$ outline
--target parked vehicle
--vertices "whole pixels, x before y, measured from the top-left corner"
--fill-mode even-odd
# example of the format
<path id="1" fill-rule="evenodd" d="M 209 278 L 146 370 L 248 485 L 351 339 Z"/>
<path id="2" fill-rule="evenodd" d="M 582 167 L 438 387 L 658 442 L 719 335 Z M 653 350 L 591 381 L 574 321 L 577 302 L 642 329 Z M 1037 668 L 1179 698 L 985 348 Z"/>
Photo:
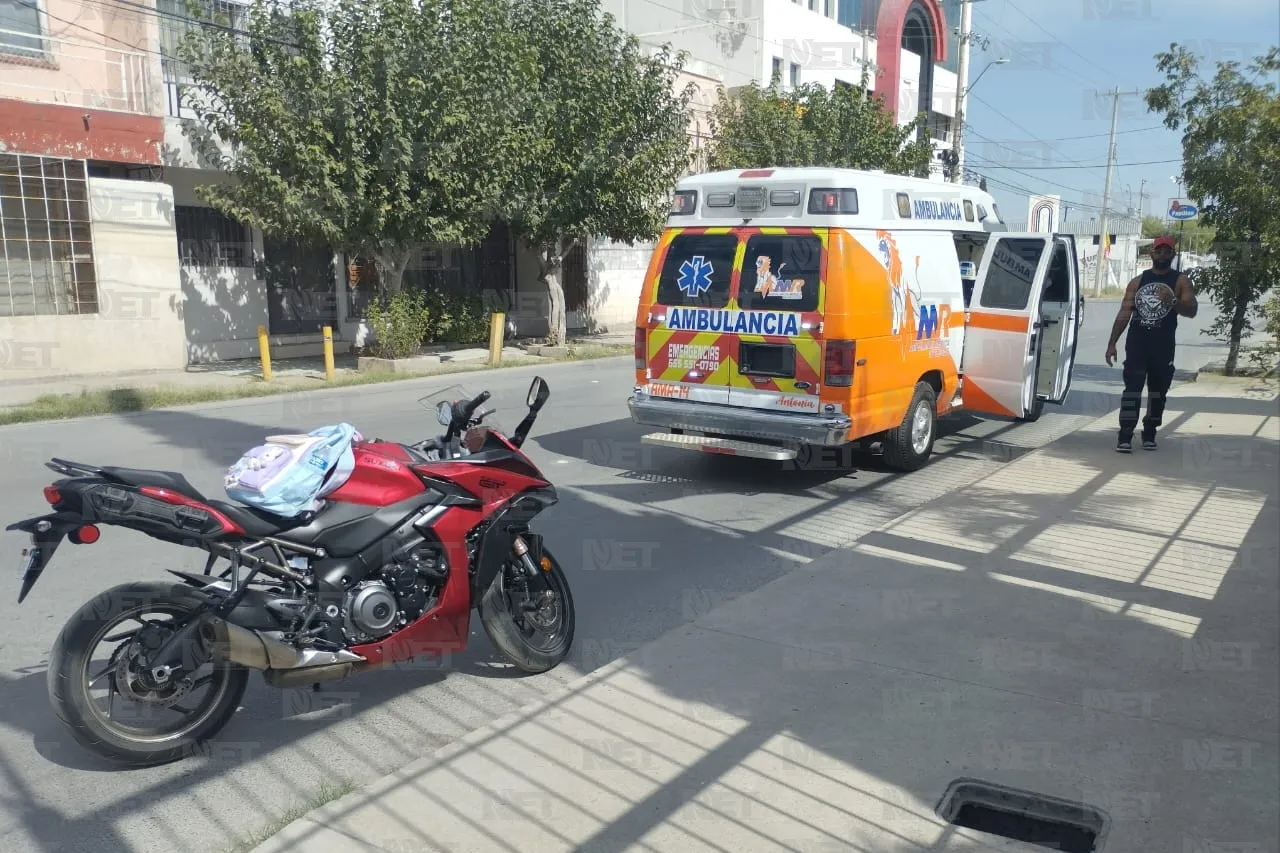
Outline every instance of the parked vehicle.
<path id="1" fill-rule="evenodd" d="M 1069 391 L 1083 306 L 1074 237 L 1068 234 L 1008 232 L 991 195 L 977 188 L 874 172 L 821 168 L 727 170 L 682 179 L 665 230 L 650 262 L 635 317 L 635 387 L 628 401 L 634 422 L 660 429 L 643 437 L 645 443 L 716 453 L 779 460 L 794 459 L 808 448 L 880 443 L 887 465 L 907 472 L 925 465 L 933 449 L 937 419 L 963 410 L 1024 420 L 1039 419 L 1045 404 L 1063 404 Z"/>
<path id="2" fill-rule="evenodd" d="M 510 437 L 482 423 L 492 410 L 476 412 L 491 394 L 440 402 L 436 413 L 445 435 L 410 445 L 361 438 L 353 444 L 355 464 L 343 485 L 327 495 L 320 510 L 289 519 L 200 494 L 181 473 L 92 466 L 55 458 L 46 465 L 65 476 L 43 490 L 54 512 L 8 526 L 30 534 L 19 601 L 25 599 L 63 541 L 92 545 L 105 525 L 128 528 L 169 543 L 202 549 L 210 554 L 203 575 L 169 569 L 181 582 L 137 582 L 110 588 L 81 607 L 65 624 L 51 652 L 47 687 L 55 713 L 81 745 L 120 764 L 154 765 L 184 758 L 225 727 L 241 701 L 251 669 L 276 688 L 307 687 L 429 654 L 460 653 L 467 645 L 471 608 L 477 608 L 487 636 L 506 659 L 524 672 L 539 673 L 559 665 L 570 649 L 576 624 L 572 598 L 563 569 L 530 526 L 535 516 L 558 501 L 555 487 L 520 449 L 550 393 L 546 382 L 536 377 L 527 396 L 528 413 Z M 130 725 L 113 715 L 117 696 L 142 706 L 144 727 Z M 97 646 L 117 643 L 105 664 L 91 665 Z M 107 688 L 107 710 L 98 707 L 90 693 L 100 684 Z M 211 574 L 220 559 L 230 564 L 218 577 Z"/>

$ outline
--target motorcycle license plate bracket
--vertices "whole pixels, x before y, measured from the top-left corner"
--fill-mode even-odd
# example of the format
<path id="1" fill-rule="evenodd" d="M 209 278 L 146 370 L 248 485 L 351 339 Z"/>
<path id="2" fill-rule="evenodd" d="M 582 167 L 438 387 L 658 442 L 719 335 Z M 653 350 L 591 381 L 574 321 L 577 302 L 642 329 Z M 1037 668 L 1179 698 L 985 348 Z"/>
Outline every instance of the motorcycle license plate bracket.
<path id="1" fill-rule="evenodd" d="M 22 579 L 18 602 L 23 602 L 50 563 L 55 552 L 68 534 L 83 523 L 78 517 L 55 514 L 28 519 L 7 526 L 6 531 L 22 531 L 29 535 L 29 546 L 23 549 Z"/>

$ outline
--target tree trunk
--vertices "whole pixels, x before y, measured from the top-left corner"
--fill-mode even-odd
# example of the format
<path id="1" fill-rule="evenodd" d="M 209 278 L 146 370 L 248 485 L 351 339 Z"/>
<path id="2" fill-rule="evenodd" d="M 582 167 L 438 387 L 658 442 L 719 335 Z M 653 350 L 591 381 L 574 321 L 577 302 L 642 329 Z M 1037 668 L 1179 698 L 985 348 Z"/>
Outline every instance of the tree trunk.
<path id="1" fill-rule="evenodd" d="M 379 268 L 381 285 L 385 293 L 389 296 L 399 293 L 402 288 L 404 274 L 411 257 L 411 252 L 403 249 L 392 249 L 381 252 L 377 255 L 377 263 Z"/>
<path id="2" fill-rule="evenodd" d="M 1235 376 L 1241 344 L 1241 340 L 1249 306 L 1249 300 L 1245 294 L 1238 294 L 1237 301 L 1230 323 L 1228 344 L 1229 348 L 1224 370 L 1225 376 Z"/>
<path id="3" fill-rule="evenodd" d="M 565 308 L 566 303 L 562 280 L 562 272 L 565 247 L 563 239 L 557 239 L 554 244 L 545 247 L 540 254 L 540 278 L 546 284 L 548 296 L 548 344 L 552 346 L 562 346 L 567 336 L 567 320 Z"/>

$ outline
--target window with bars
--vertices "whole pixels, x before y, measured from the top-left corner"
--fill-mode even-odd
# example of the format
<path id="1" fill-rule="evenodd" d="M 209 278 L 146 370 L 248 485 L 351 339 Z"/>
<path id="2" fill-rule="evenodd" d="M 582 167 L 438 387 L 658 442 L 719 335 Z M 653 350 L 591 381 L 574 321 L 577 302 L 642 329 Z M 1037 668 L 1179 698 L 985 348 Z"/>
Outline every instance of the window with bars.
<path id="1" fill-rule="evenodd" d="M 208 207 L 177 205 L 175 209 L 175 222 L 179 251 L 180 263 L 185 266 L 209 268 L 218 267 L 240 268 L 251 267 L 253 255 L 251 233 L 247 227 L 216 210 Z"/>
<path id="2" fill-rule="evenodd" d="M 98 313 L 98 294 L 93 248 L 86 161 L 0 153 L 0 316 L 50 316 Z"/>

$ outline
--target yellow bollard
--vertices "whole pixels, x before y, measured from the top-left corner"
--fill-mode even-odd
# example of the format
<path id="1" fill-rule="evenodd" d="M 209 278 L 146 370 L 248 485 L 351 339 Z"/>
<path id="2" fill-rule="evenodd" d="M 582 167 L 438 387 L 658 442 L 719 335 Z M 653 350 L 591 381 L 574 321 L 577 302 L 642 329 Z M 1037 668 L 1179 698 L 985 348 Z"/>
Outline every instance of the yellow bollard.
<path id="1" fill-rule="evenodd" d="M 505 325 L 505 313 L 492 313 L 491 318 L 490 343 L 490 364 L 495 366 L 501 364 L 504 343 Z"/>
<path id="2" fill-rule="evenodd" d="M 264 381 L 268 382 L 272 381 L 270 348 L 267 327 L 261 324 L 258 328 L 258 334 L 260 354 L 260 358 L 262 366 L 262 374 Z"/>
<path id="3" fill-rule="evenodd" d="M 326 379 L 328 381 L 333 381 L 335 372 L 332 329 L 328 326 L 324 326 L 322 331 L 323 335 L 324 358 Z"/>

